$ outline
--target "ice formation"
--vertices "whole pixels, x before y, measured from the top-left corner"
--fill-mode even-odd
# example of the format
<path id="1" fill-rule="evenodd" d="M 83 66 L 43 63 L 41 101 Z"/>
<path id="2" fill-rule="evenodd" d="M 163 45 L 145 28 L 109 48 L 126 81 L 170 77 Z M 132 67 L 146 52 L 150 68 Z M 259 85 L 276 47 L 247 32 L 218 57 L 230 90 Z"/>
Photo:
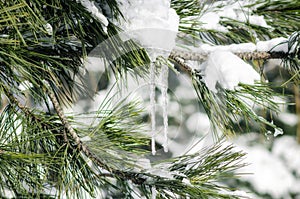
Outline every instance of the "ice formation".
<path id="1" fill-rule="evenodd" d="M 218 82 L 221 87 L 225 89 L 234 90 L 239 83 L 252 84 L 256 81 L 260 80 L 260 76 L 252 67 L 252 66 L 246 63 L 238 57 L 232 53 L 228 51 L 214 51 L 209 55 L 208 60 L 204 64 L 204 81 L 207 87 L 212 91 L 217 92 L 216 86 Z"/>
<path id="2" fill-rule="evenodd" d="M 155 143 L 156 125 L 156 120 L 155 113 L 156 115 L 155 100 L 155 64 L 153 63 L 151 63 L 150 68 L 150 108 L 151 126 L 151 137 L 152 135 L 151 144 L 152 154 L 154 155 L 156 154 Z"/>
<path id="3" fill-rule="evenodd" d="M 170 8 L 170 0 L 153 0 L 149 1 L 145 0 L 136 1 L 132 0 L 120 0 L 119 2 L 121 11 L 124 15 L 124 21 L 116 22 L 124 31 L 122 36 L 133 40 L 142 46 L 147 52 L 152 62 L 150 69 L 150 108 L 152 144 L 151 145 L 153 155 L 156 153 L 155 146 L 156 123 L 155 122 L 155 90 L 156 86 L 155 71 L 156 71 L 154 62 L 158 56 L 161 56 L 167 58 L 174 47 L 179 25 L 179 18 L 174 9 Z M 163 103 L 164 143 L 163 142 L 164 151 L 168 151 L 168 111 L 167 113 L 168 99 L 167 93 L 168 87 L 168 66 L 162 66 L 161 72 L 163 77 L 161 83 L 161 88 L 163 99 Z"/>
<path id="4" fill-rule="evenodd" d="M 168 93 L 167 95 L 168 87 L 168 81 L 169 69 L 167 65 L 163 65 L 161 71 L 161 86 L 162 100 L 163 114 L 163 118 L 164 130 L 163 128 L 164 136 L 164 141 L 162 146 L 163 146 L 165 152 L 168 152 Z"/>
<path id="5" fill-rule="evenodd" d="M 280 128 L 275 128 L 274 137 L 278 137 L 276 136 L 281 135 L 284 133 L 282 129 Z"/>

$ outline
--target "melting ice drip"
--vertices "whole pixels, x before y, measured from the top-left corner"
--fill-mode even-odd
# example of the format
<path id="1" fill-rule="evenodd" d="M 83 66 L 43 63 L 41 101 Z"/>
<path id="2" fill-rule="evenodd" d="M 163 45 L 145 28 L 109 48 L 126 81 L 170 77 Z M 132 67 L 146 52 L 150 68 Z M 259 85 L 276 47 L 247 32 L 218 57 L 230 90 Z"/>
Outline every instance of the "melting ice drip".
<path id="1" fill-rule="evenodd" d="M 154 155 L 156 154 L 155 143 L 156 125 L 156 120 L 155 115 L 156 111 L 155 104 L 155 84 L 155 63 L 151 63 L 150 68 L 150 107 L 151 125 L 151 133 L 152 137 L 151 142 L 152 154 Z"/>
<path id="2" fill-rule="evenodd" d="M 164 135 L 164 143 L 163 141 L 164 152 L 168 152 L 168 96 L 167 92 L 168 88 L 168 76 L 169 71 L 168 66 L 164 64 L 162 67 L 161 72 L 161 85 L 162 101 L 163 113 L 163 117 L 164 131 L 163 129 Z"/>
<path id="3" fill-rule="evenodd" d="M 156 128 L 155 115 L 156 111 L 155 106 L 155 90 L 156 86 L 155 81 L 155 61 L 158 56 L 168 58 L 169 54 L 176 44 L 176 38 L 179 26 L 179 17 L 176 12 L 171 6 L 171 0 L 138 0 L 140 1 L 132 0 L 123 0 L 119 7 L 124 16 L 124 20 L 118 21 L 114 21 L 114 23 L 121 27 L 128 36 L 146 49 L 150 59 L 153 62 L 150 66 L 150 100 L 151 136 L 151 142 L 152 153 L 154 156 L 156 152 L 155 145 Z M 162 93 L 162 100 L 164 124 L 164 139 L 163 143 L 164 151 L 168 152 L 168 140 L 167 136 L 168 122 L 167 114 L 168 110 L 167 107 L 168 103 L 167 92 L 168 87 L 167 82 L 168 70 L 167 72 L 167 66 L 160 71 L 164 74 L 162 85 L 160 89 Z M 85 2 L 89 0 L 81 0 Z"/>
<path id="4" fill-rule="evenodd" d="M 163 65 L 161 68 L 160 78 L 160 82 L 159 86 L 162 94 L 162 98 L 163 118 L 163 124 L 164 140 L 162 145 L 164 149 L 165 152 L 168 152 L 168 96 L 167 92 L 168 88 L 168 76 L 169 70 L 167 65 Z M 155 72 L 156 66 L 153 62 L 150 66 L 150 107 L 151 127 L 151 135 L 152 137 L 151 142 L 152 154 L 155 155 L 156 153 L 155 143 L 156 129 L 156 116 L 155 118 L 156 110 L 156 106 L 155 108 L 156 103 L 155 98 L 156 79 Z"/>

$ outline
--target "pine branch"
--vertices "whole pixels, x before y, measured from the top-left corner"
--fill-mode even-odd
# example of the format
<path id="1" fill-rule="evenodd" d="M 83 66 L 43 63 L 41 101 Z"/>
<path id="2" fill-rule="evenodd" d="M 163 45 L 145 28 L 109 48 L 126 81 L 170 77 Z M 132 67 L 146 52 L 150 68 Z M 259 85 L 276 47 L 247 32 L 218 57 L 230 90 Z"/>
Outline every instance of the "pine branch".
<path id="1" fill-rule="evenodd" d="M 100 160 L 84 143 L 83 144 L 76 132 L 67 119 L 53 91 L 51 91 L 48 87 L 47 92 L 55 110 L 61 121 L 63 125 L 68 132 L 70 134 L 78 148 L 78 150 L 83 152 L 86 156 L 95 162 L 100 167 L 108 171 L 114 175 L 110 175 L 104 174 L 104 176 L 112 176 L 116 177 L 117 176 L 125 180 L 130 180 L 136 184 L 142 184 L 145 180 L 144 178 L 140 177 L 139 178 L 137 173 L 126 172 L 118 170 L 111 168 Z"/>
<path id="2" fill-rule="evenodd" d="M 245 120 L 247 129 L 249 128 L 249 123 L 254 122 L 258 124 L 260 128 L 260 130 L 265 131 L 266 126 L 270 127 L 275 130 L 281 130 L 275 125 L 264 118 L 260 116 L 255 113 L 250 105 L 245 102 L 245 100 L 248 100 L 254 104 L 267 109 L 271 111 L 277 112 L 278 106 L 273 100 L 270 96 L 274 96 L 275 94 L 268 86 L 262 83 L 260 84 L 248 85 L 240 83 L 239 82 L 238 89 L 233 91 L 224 89 L 218 85 L 218 94 L 210 91 L 202 80 L 201 71 L 194 69 L 185 63 L 183 59 L 171 53 L 169 57 L 172 61 L 178 64 L 180 68 L 184 71 L 190 76 L 192 80 L 199 99 L 207 114 L 214 127 L 218 127 L 228 134 L 235 132 L 234 125 L 238 122 L 238 117 L 242 117 Z M 239 127 L 241 131 L 244 131 Z"/>
<path id="3" fill-rule="evenodd" d="M 238 152 L 233 152 L 232 147 L 225 148 L 224 151 L 220 149 L 219 145 L 215 145 L 208 149 L 207 150 L 207 154 L 203 149 L 203 155 L 196 154 L 184 157 L 186 161 L 182 165 L 180 161 L 181 157 L 175 160 L 170 160 L 170 165 L 172 166 L 161 172 L 174 172 L 174 179 L 167 178 L 163 177 L 158 174 L 146 170 L 144 171 L 134 172 L 122 171 L 111 167 L 104 163 L 83 143 L 81 141 L 75 130 L 68 121 L 54 94 L 51 90 L 47 90 L 49 97 L 53 104 L 55 110 L 59 116 L 60 120 L 74 140 L 79 150 L 96 163 L 96 165 L 108 171 L 110 173 L 102 173 L 98 175 L 101 178 L 114 178 L 121 181 L 124 183 L 134 183 L 142 192 L 145 196 L 149 195 L 149 191 L 151 187 L 155 187 L 159 190 L 161 195 L 169 194 L 167 190 L 179 195 L 190 195 L 192 198 L 200 195 L 207 194 L 217 198 L 231 198 L 227 195 L 218 192 L 223 189 L 223 187 L 219 187 L 213 183 L 213 179 L 220 177 L 222 173 L 226 178 L 226 172 L 230 172 L 242 166 L 244 166 L 237 161 L 245 154 Z M 182 176 L 175 171 L 174 167 L 178 167 L 185 168 L 191 167 L 191 171 L 186 176 L 191 179 L 193 179 L 192 184 L 188 185 L 181 181 Z M 215 159 L 217 161 L 213 164 L 217 171 L 210 169 L 211 174 L 204 178 L 205 173 L 211 163 L 209 162 L 211 159 Z M 201 161 L 206 162 L 206 167 L 199 163 L 197 167 L 194 163 L 196 157 Z M 228 165 L 224 167 L 224 162 L 228 162 Z M 186 69 L 192 72 L 187 66 Z M 213 175 L 217 172 L 217 176 Z M 182 175 L 185 175 L 184 171 Z M 210 157 L 212 156 L 217 158 Z M 181 187 L 181 189 L 177 188 Z"/>
<path id="4" fill-rule="evenodd" d="M 283 1 L 279 0 L 266 1 L 262 0 L 257 0 L 247 7 L 251 7 L 255 8 L 254 13 L 263 16 L 270 25 L 272 26 L 273 30 L 271 31 L 265 31 L 267 32 L 271 32 L 267 34 L 270 34 L 279 36 L 288 35 L 299 30 L 300 22 L 300 18 L 299 14 L 300 8 L 300 2 L 297 0 L 287 0 Z"/>
<path id="5" fill-rule="evenodd" d="M 58 101 L 58 100 L 53 91 L 49 90 L 52 89 L 48 87 L 48 88 L 45 89 L 51 101 L 56 112 L 62 123 L 62 124 L 66 131 L 70 134 L 78 148 L 78 150 L 83 152 L 86 156 L 92 160 L 100 167 L 110 172 L 110 174 L 100 174 L 99 177 L 116 177 L 125 180 L 130 180 L 136 184 L 141 185 L 145 180 L 146 179 L 142 177 L 138 177 L 138 173 L 127 172 L 114 169 L 111 168 L 100 160 L 84 143 L 82 143 L 74 128 L 72 126 L 67 119 Z M 9 91 L 7 87 L 3 86 L 3 89 L 6 95 L 12 104 L 14 104 L 27 115 L 27 116 L 32 118 L 37 121 L 43 125 L 48 125 L 45 123 L 43 123 L 41 119 L 35 116 L 30 110 L 27 106 L 22 105 L 22 103 L 14 97 L 12 93 L 10 92 Z M 67 137 L 64 130 L 63 134 L 64 140 L 65 138 L 65 143 L 69 143 Z M 0 151 L 2 153 L 6 152 L 4 151 Z"/>

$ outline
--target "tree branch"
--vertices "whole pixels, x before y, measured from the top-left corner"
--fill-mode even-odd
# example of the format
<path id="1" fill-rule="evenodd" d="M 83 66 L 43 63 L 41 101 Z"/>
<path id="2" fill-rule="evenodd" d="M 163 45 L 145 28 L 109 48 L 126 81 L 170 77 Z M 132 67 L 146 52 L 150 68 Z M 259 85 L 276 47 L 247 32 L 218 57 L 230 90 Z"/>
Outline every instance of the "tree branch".
<path id="1" fill-rule="evenodd" d="M 106 168 L 104 169 L 109 169 L 109 168 L 95 157 L 85 144 L 82 143 L 79 137 L 67 119 L 54 93 L 51 89 L 52 88 L 47 88 L 46 90 L 51 101 L 53 106 L 65 129 L 70 135 L 73 139 L 79 150 L 83 152 L 86 156 L 96 161 L 99 165 L 100 166 Z"/>
<path id="2" fill-rule="evenodd" d="M 196 74 L 200 74 L 198 73 L 201 72 L 194 69 L 184 62 L 186 61 L 181 58 L 177 56 L 175 56 L 177 55 L 172 53 L 169 55 L 169 59 L 173 62 L 177 63 L 181 69 L 185 72 L 191 77 Z"/>
<path id="3" fill-rule="evenodd" d="M 10 102 L 14 104 L 28 116 L 33 115 L 31 112 L 26 106 L 22 105 L 22 103 L 14 97 L 12 93 L 9 90 L 7 86 L 3 85 L 2 87 L 5 94 L 9 100 Z M 37 119 L 36 117 L 35 119 Z"/>
<path id="4" fill-rule="evenodd" d="M 184 60 L 175 54 L 171 53 L 169 56 L 169 59 L 172 61 L 176 62 L 181 68 L 183 70 L 190 75 L 192 75 L 194 72 L 192 68 L 184 62 Z"/>
<path id="5" fill-rule="evenodd" d="M 71 136 L 75 142 L 79 150 L 79 151 L 83 152 L 86 156 L 92 160 L 100 167 L 108 171 L 112 174 L 116 175 L 121 178 L 125 180 L 130 180 L 136 184 L 140 184 L 144 183 L 146 179 L 137 175 L 136 173 L 126 172 L 110 168 L 109 166 L 104 163 L 93 153 L 91 151 L 80 139 L 76 132 L 67 119 L 53 91 L 48 88 L 46 90 L 55 110 L 62 123 L 66 130 Z M 113 177 L 113 175 L 103 175 L 106 176 Z"/>
<path id="6" fill-rule="evenodd" d="M 130 180 L 134 183 L 139 185 L 143 184 L 146 180 L 147 179 L 142 177 L 144 176 L 137 173 L 122 171 L 114 169 L 111 168 L 100 160 L 99 159 L 96 155 L 92 153 L 88 147 L 83 143 L 81 141 L 79 137 L 76 132 L 67 119 L 54 93 L 50 88 L 46 88 L 46 91 L 60 120 L 61 120 L 62 124 L 65 129 L 63 133 L 64 139 L 65 141 L 67 138 L 66 132 L 68 132 L 71 136 L 75 142 L 77 146 L 79 151 L 83 152 L 86 156 L 92 160 L 100 167 L 110 172 L 112 174 L 101 174 L 102 177 L 113 177 L 117 176 L 122 179 L 126 180 Z M 11 103 L 16 105 L 24 114 L 30 117 L 34 118 L 34 120 L 41 122 L 41 120 L 34 114 L 33 114 L 27 106 L 22 105 L 22 103 L 17 100 L 9 90 L 6 86 L 3 86 L 3 91 L 4 89 L 5 94 Z M 0 149 L 0 154 L 5 153 L 5 151 L 1 150 Z"/>
<path id="7" fill-rule="evenodd" d="M 259 60 L 278 59 L 282 59 L 286 58 L 291 55 L 291 54 L 283 52 L 272 52 L 258 51 L 254 51 L 252 52 L 245 52 L 241 53 L 237 52 L 232 52 L 236 55 L 242 59 L 247 60 Z M 174 57 L 178 57 L 183 59 L 186 60 L 199 61 L 203 61 L 207 60 L 209 53 L 207 52 L 193 52 L 176 49 L 172 51 L 169 57 L 172 59 L 174 59 Z"/>
<path id="8" fill-rule="evenodd" d="M 195 74 L 199 74 L 200 71 L 198 71 L 189 66 L 189 65 L 185 63 L 185 60 L 198 61 L 204 62 L 203 61 L 207 60 L 209 53 L 203 52 L 204 53 L 197 52 L 193 52 L 175 49 L 170 53 L 169 58 L 172 61 L 177 63 L 180 67 L 184 71 L 191 76 Z M 234 54 L 244 60 L 259 60 L 278 59 L 282 59 L 286 58 L 291 55 L 290 54 L 282 52 L 274 52 L 254 51 L 256 52 L 252 52 L 234 53 Z M 300 50 L 298 56 L 300 57 Z"/>

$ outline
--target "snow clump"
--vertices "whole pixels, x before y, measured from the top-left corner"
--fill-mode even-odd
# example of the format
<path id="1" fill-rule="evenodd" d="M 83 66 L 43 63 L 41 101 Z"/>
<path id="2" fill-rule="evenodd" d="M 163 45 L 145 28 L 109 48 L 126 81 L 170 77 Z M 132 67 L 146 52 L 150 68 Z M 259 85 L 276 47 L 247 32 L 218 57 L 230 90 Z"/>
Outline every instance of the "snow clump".
<path id="1" fill-rule="evenodd" d="M 174 9 L 170 8 L 170 0 L 141 0 L 137 1 L 133 0 L 120 0 L 120 9 L 124 16 L 125 20 L 121 21 L 121 24 L 119 24 L 126 34 L 129 39 L 133 39 L 141 45 L 146 49 L 152 61 L 154 61 L 158 55 L 161 55 L 167 57 L 175 45 L 175 39 L 178 31 L 179 23 L 179 17 L 176 13 Z"/>
<path id="2" fill-rule="evenodd" d="M 239 83 L 250 84 L 254 84 L 255 82 L 260 80 L 260 76 L 252 67 L 252 66 L 246 63 L 237 56 L 232 53 L 228 51 L 217 51 L 219 50 L 213 52 L 209 55 L 208 60 L 204 63 L 205 67 L 204 74 L 204 81 L 207 87 L 212 91 L 216 93 L 217 91 L 216 87 L 217 83 L 224 89 L 234 90 Z"/>

